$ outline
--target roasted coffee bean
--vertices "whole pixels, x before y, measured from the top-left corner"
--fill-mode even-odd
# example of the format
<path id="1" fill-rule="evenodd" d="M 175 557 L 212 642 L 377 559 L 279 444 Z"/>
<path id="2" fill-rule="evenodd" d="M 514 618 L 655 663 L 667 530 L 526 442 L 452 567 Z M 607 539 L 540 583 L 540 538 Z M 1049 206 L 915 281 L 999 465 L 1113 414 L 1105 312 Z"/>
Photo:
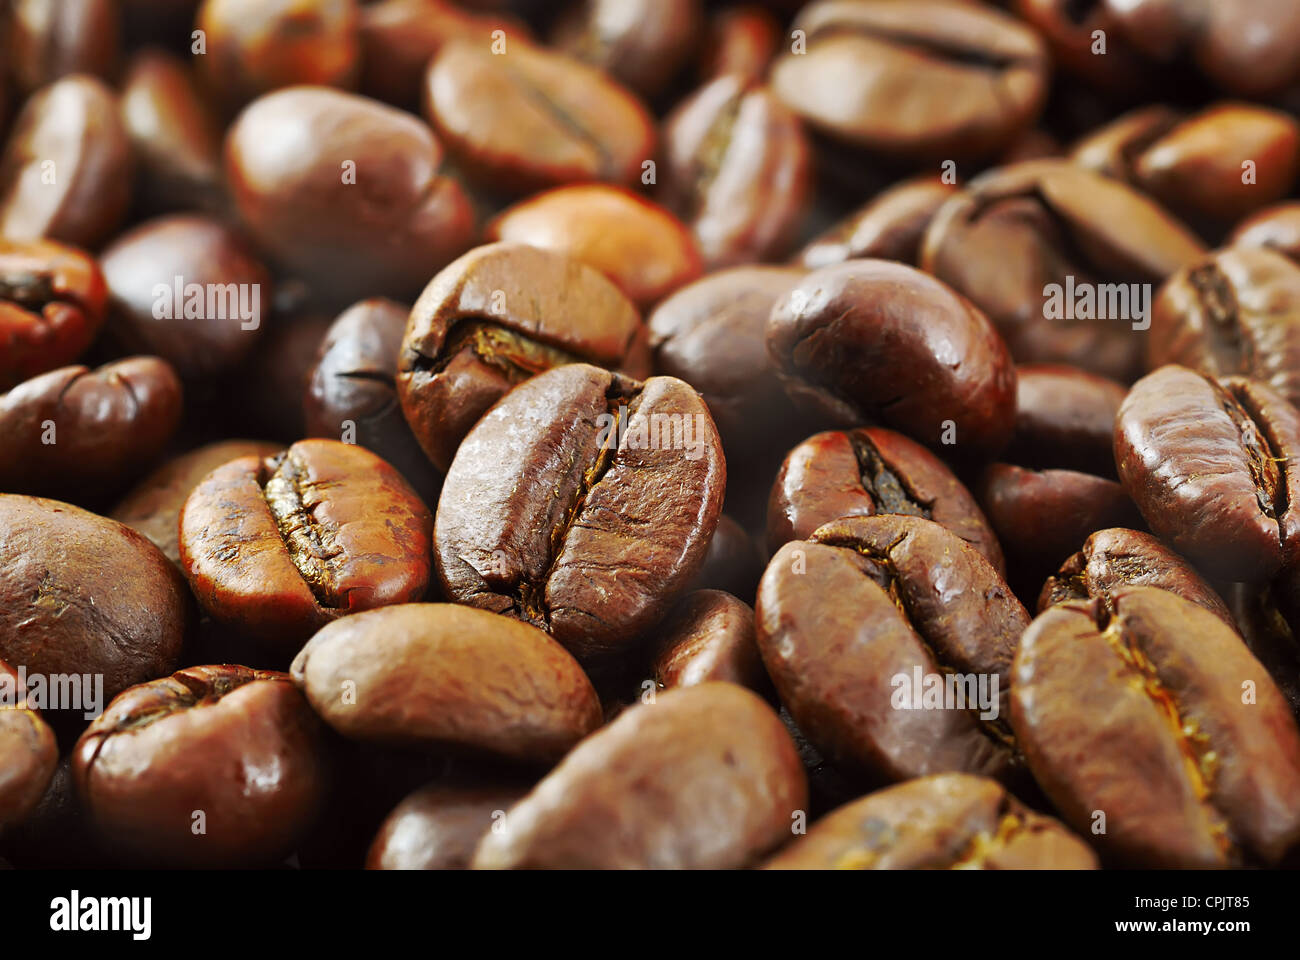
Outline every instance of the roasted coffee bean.
<path id="1" fill-rule="evenodd" d="M 473 868 L 665 869 L 742 867 L 755 862 L 789 836 L 793 816 L 807 807 L 807 783 L 795 747 L 775 712 L 755 694 L 731 683 L 710 683 L 661 693 L 654 703 L 631 707 L 608 726 L 582 742 L 518 804 L 507 812 L 503 830 L 485 833 L 472 863 Z"/>
<path id="2" fill-rule="evenodd" d="M 1211 575 L 1239 581 L 1271 579 L 1284 564 L 1294 566 L 1300 536 L 1300 413 L 1267 384 L 1235 377 L 1220 381 L 1172 364 L 1150 374 L 1134 385 L 1116 417 L 1115 456 L 1121 482 L 1135 501 L 1152 531 Z"/>
<path id="3" fill-rule="evenodd" d="M 561 252 L 600 271 L 613 282 L 639 307 L 649 307 L 699 276 L 702 271 L 701 257 L 689 230 L 667 210 L 625 189 L 594 184 L 566 187 L 540 194 L 509 208 L 485 228 L 485 239 L 523 244 Z"/>
<path id="4" fill-rule="evenodd" d="M 464 606 L 447 604 L 404 604 L 346 617 L 324 627 L 305 645 L 292 664 L 291 675 L 323 720 L 345 737 L 369 742 L 471 750 L 538 765 L 552 764 L 601 723 L 599 702 L 587 676 L 574 658 L 542 631 L 509 618 Z"/>
<path id="5" fill-rule="evenodd" d="M 293 85 L 316 85 L 350 88 L 354 83 L 359 61 L 358 4 L 353 0 L 203 0 L 195 25 L 206 37 L 206 54 L 195 59 L 206 88 L 232 112 L 262 94 Z"/>
<path id="6" fill-rule="evenodd" d="M 331 440 L 303 440 L 274 457 L 241 456 L 212 471 L 192 491 L 179 516 L 180 562 L 206 614 L 265 643 L 268 657 L 287 659 L 310 634 L 335 618 L 375 607 L 421 599 L 429 580 L 431 517 L 425 505 L 391 466 L 363 448 Z"/>
<path id="7" fill-rule="evenodd" d="M 1156 69 L 1125 41 L 1116 28 L 1116 22 L 1106 2 L 1081 3 L 1076 0 L 1013 0 L 1010 6 L 1021 18 L 1038 31 L 1049 47 L 1054 63 L 1063 70 L 1086 81 L 1089 86 L 1122 96 L 1141 86 L 1150 87 L 1158 76 Z M 1104 56 L 1097 53 L 1098 30 L 1106 43 Z"/>
<path id="8" fill-rule="evenodd" d="M 1279 690 L 1234 632 L 1207 610 L 1166 590 L 1129 586 L 1110 595 L 1111 610 L 1100 600 L 1054 606 L 1036 619 L 1023 636 L 1015 659 L 1011 701 L 1011 722 L 1034 776 L 1067 822 L 1094 842 L 1107 859 L 1119 864 L 1148 867 L 1229 866 L 1252 860 L 1276 864 L 1300 838 L 1300 733 Z M 1105 832 L 1093 828 L 1104 815 Z"/>
<path id="9" fill-rule="evenodd" d="M 495 192 L 518 195 L 577 181 L 598 180 L 631 187 L 639 182 L 644 164 L 654 159 L 656 132 L 645 106 L 633 95 L 598 70 L 569 57 L 507 37 L 506 53 L 498 56 L 486 41 L 454 40 L 445 44 L 429 64 L 424 87 L 424 112 L 452 154 L 473 178 Z"/>
<path id="10" fill-rule="evenodd" d="M 97 502 L 120 491 L 123 485 L 147 469 L 171 436 L 181 417 L 182 387 L 171 365 L 155 357 L 132 357 L 91 370 L 83 366 L 66 366 L 24 381 L 0 397 L 0 491 L 30 493 Z"/>
<path id="11" fill-rule="evenodd" d="M 97 708 L 102 709 L 107 701 L 91 704 L 92 692 L 111 698 L 130 686 L 165 674 L 173 669 L 193 620 L 192 600 L 181 576 L 164 555 L 141 535 L 119 523 L 57 501 L 17 495 L 0 495 L 0 657 L 16 668 L 26 666 L 29 675 L 72 675 L 82 681 L 83 709 L 46 710 L 51 722 Z"/>
<path id="12" fill-rule="evenodd" d="M 921 266 L 971 300 L 995 323 L 1018 361 L 1067 363 L 1117 380 L 1130 381 L 1141 372 L 1142 332 L 1149 323 L 1150 288 L 1205 252 L 1190 230 L 1153 202 L 1127 186 L 1062 160 L 1040 160 L 997 169 L 982 175 L 944 204 L 931 222 L 922 245 Z"/>
<path id="13" fill-rule="evenodd" d="M 651 97 L 662 91 L 692 55 L 704 25 L 700 0 L 578 0 L 557 21 L 550 39 L 554 46 L 589 64 L 598 67 L 640 94 Z"/>
<path id="14" fill-rule="evenodd" d="M 6 390 L 22 381 L 73 361 L 90 345 L 104 320 L 107 304 L 107 290 L 102 272 L 94 259 L 76 248 L 46 241 L 16 241 L 0 238 L 0 390 Z"/>
<path id="15" fill-rule="evenodd" d="M 528 791 L 526 787 L 507 785 L 466 785 L 434 783 L 414 792 L 400 803 L 385 820 L 370 847 L 366 860 L 366 868 L 385 870 L 460 870 L 468 868 L 480 838 L 504 820 L 505 813 Z"/>
<path id="16" fill-rule="evenodd" d="M 754 612 L 748 605 L 731 594 L 715 590 L 700 590 L 686 595 L 660 627 L 650 671 L 657 686 L 664 688 L 692 686 L 711 681 L 721 681 L 739 684 L 766 696 L 772 688 L 758 653 L 755 637 Z"/>
<path id="17" fill-rule="evenodd" d="M 565 255 L 522 245 L 500 243 L 477 248 L 442 270 L 423 291 L 412 310 L 398 360 L 397 387 L 404 414 L 417 439 L 434 464 L 444 471 L 449 467 L 461 440 L 492 404 L 529 377 L 565 363 L 584 362 L 619 369 L 637 378 L 649 374 L 648 336 L 632 303 L 601 273 Z"/>
<path id="18" fill-rule="evenodd" d="M 140 481 L 113 509 L 110 516 L 147 537 L 180 569 L 178 528 L 181 510 L 193 489 L 212 471 L 234 459 L 247 456 L 271 457 L 281 449 L 277 444 L 247 440 L 230 440 L 207 445 L 166 462 Z"/>
<path id="19" fill-rule="evenodd" d="M 774 92 L 815 128 L 839 140 L 877 152 L 908 157 L 964 157 L 994 152 L 1035 120 L 1047 95 L 1048 57 L 1044 45 L 1032 30 L 999 11 L 954 0 L 913 0 L 904 6 L 885 0 L 819 0 L 804 7 L 792 25 L 805 33 L 807 49 L 787 52 L 772 67 Z"/>
<path id="20" fill-rule="evenodd" d="M 343 304 L 374 295 L 412 296 L 436 269 L 463 251 L 473 239 L 473 213 L 460 186 L 442 171 L 442 147 L 427 126 L 410 115 L 367 98 L 320 87 L 296 87 L 263 96 L 245 109 L 226 136 L 225 169 L 240 215 L 259 244 L 289 269 L 315 286 L 318 296 L 335 298 Z"/>
<path id="21" fill-rule="evenodd" d="M 928 446 L 976 457 L 997 453 L 1009 441 L 1014 423 L 1015 371 L 1005 344 L 982 313 L 943 283 L 906 265 L 880 260 L 860 260 L 834 265 L 810 273 L 775 303 L 766 329 L 769 354 L 793 400 L 847 426 L 873 420 L 906 433 Z"/>
<path id="22" fill-rule="evenodd" d="M 95 248 L 119 226 L 129 206 L 133 164 L 129 139 L 121 121 L 114 92 L 94 77 L 74 75 L 53 83 L 30 96 L 14 123 L 0 159 L 0 234 L 11 240 L 49 239 L 87 248 Z"/>
<path id="23" fill-rule="evenodd" d="M 665 120 L 664 149 L 666 157 L 660 198 L 689 224 L 706 262 L 713 268 L 784 256 L 796 235 L 806 209 L 810 183 L 811 150 L 798 118 L 770 90 L 737 74 L 728 74 L 711 81 L 680 104 Z"/>
<path id="24" fill-rule="evenodd" d="M 721 511 L 727 473 L 720 442 L 704 402 L 686 383 L 667 376 L 639 382 L 587 364 L 568 364 L 526 381 L 495 405 L 464 439 L 446 476 L 433 537 L 439 579 L 449 599 L 509 615 L 547 630 L 580 659 L 590 660 L 624 650 L 661 618 L 698 572 Z"/>
<path id="25" fill-rule="evenodd" d="M 1113 450 L 1114 419 L 1127 392 L 1124 385 L 1073 367 L 1048 364 L 1028 364 L 1017 367 L 1017 411 L 1014 437 L 1003 456 L 1011 462 L 1035 468 L 1061 468 L 1089 473 L 1109 479 L 1116 478 Z"/>
<path id="26" fill-rule="evenodd" d="M 199 215 L 172 215 L 144 222 L 122 235 L 104 251 L 100 259 L 111 300 L 109 333 L 127 352 L 154 354 L 168 361 L 184 380 L 203 379 L 233 367 L 255 346 L 272 305 L 271 277 L 237 233 L 218 220 Z"/>
<path id="27" fill-rule="evenodd" d="M 823 525 L 810 540 L 786 543 L 771 560 L 759 588 L 756 616 L 759 651 L 784 705 L 812 744 L 833 763 L 889 782 L 944 771 L 983 773 L 1004 780 L 1017 778 L 1019 763 L 1006 720 L 1006 701 L 1011 659 L 1029 616 L 995 570 L 976 550 L 937 524 L 916 516 L 850 517 Z M 953 701 L 933 710 L 922 705 L 922 685 L 947 687 Z"/>
<path id="28" fill-rule="evenodd" d="M 1292 261 L 1300 262 L 1300 202 L 1290 202 L 1263 209 L 1239 224 L 1228 239 L 1227 243 L 1234 246 L 1249 247 L 1270 247 L 1289 257 Z"/>
<path id="29" fill-rule="evenodd" d="M 776 52 L 780 37 L 781 26 L 771 12 L 758 5 L 745 5 L 718 11 L 711 16 L 700 68 L 700 79 L 705 82 L 730 73 L 755 82 L 763 78 Z"/>
<path id="30" fill-rule="evenodd" d="M 880 193 L 858 210 L 804 247 L 799 256 L 802 265 L 812 270 L 848 260 L 873 258 L 898 261 L 913 266 L 918 266 L 921 241 L 930 222 L 940 207 L 956 191 L 956 187 L 945 183 L 936 177 L 924 177 L 901 182 Z"/>
<path id="31" fill-rule="evenodd" d="M 338 316 L 321 344 L 304 393 L 303 406 L 307 435 L 352 441 L 372 451 L 396 468 L 426 503 L 435 504 L 441 476 L 432 468 L 402 415 L 395 382 L 398 358 L 410 309 L 393 301 L 377 298 L 359 302 Z"/>
<path id="32" fill-rule="evenodd" d="M 996 781 L 965 774 L 951 773 L 928 776 L 883 789 L 829 813 L 764 865 L 766 870 L 850 870 L 939 869 L 956 870 L 1096 869 L 1098 859 L 1088 846 L 1056 820 L 1029 810 Z"/>
<path id="33" fill-rule="evenodd" d="M 1151 535 L 1131 529 L 1110 528 L 1096 531 L 1085 541 L 1081 550 L 1067 559 L 1058 572 L 1047 580 L 1038 599 L 1037 609 L 1040 613 L 1056 604 L 1099 598 L 1107 609 L 1114 592 L 1132 586 L 1148 586 L 1167 590 L 1201 606 L 1235 629 L 1233 616 L 1216 590 L 1198 574 L 1188 562 Z"/>
<path id="34" fill-rule="evenodd" d="M 12 0 L 0 14 L 0 38 L 6 42 L 0 47 L 6 67 L 22 92 L 28 93 L 71 74 L 91 74 L 108 80 L 114 71 L 119 51 L 119 23 L 115 0 Z"/>
<path id="35" fill-rule="evenodd" d="M 923 447 L 900 434 L 880 428 L 816 433 L 787 454 L 774 483 L 768 505 L 767 546 L 773 553 L 788 541 L 808 539 L 819 526 L 842 517 L 899 514 L 933 520 L 977 550 L 1001 574 L 1005 564 L 999 543 L 973 496 L 941 461 Z"/>
<path id="36" fill-rule="evenodd" d="M 720 517 L 703 562 L 691 585 L 691 590 L 718 590 L 730 593 L 748 602 L 752 601 L 765 564 L 764 555 L 754 541 L 737 521 L 725 514 Z"/>
<path id="37" fill-rule="evenodd" d="M 79 794 L 102 844 L 129 860 L 152 866 L 215 868 L 267 865 L 290 852 L 318 813 L 329 785 L 319 721 L 285 674 L 223 665 L 194 667 L 126 690 L 85 732 L 73 752 L 73 772 Z M 195 830 L 196 815 L 202 812 L 205 830 Z"/>
<path id="38" fill-rule="evenodd" d="M 55 771 L 58 761 L 58 750 L 54 734 L 38 711 L 28 704 L 26 687 L 16 669 L 0 659 L 0 834 L 27 818 L 37 807 Z"/>
<path id="39" fill-rule="evenodd" d="M 1155 300 L 1147 353 L 1148 366 L 1153 369 L 1168 364 L 1180 364 L 1217 377 L 1239 375 L 1266 382 L 1294 404 L 1300 403 L 1300 267 L 1279 253 L 1263 248 L 1239 247 L 1218 251 L 1182 269 L 1166 282 Z"/>

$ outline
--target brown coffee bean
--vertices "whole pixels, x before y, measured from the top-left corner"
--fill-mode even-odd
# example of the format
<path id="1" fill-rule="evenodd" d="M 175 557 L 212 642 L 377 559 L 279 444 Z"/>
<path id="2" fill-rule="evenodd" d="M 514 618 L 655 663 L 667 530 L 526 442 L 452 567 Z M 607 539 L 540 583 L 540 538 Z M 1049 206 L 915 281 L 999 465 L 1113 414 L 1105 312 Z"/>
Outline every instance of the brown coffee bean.
<path id="1" fill-rule="evenodd" d="M 398 361 L 397 388 L 404 413 L 417 439 L 434 464 L 446 471 L 462 439 L 488 408 L 514 387 L 530 377 L 564 363 L 583 362 L 619 369 L 639 378 L 649 374 L 648 335 L 632 303 L 612 283 L 594 269 L 563 254 L 522 245 L 501 243 L 476 248 L 441 271 L 427 286 L 411 312 Z"/>
<path id="2" fill-rule="evenodd" d="M 1157 71 L 1140 53 L 1127 43 L 1119 32 L 1109 4 L 1102 2 L 1082 5 L 1075 0 L 1016 0 L 1010 5 L 1021 18 L 1037 30 L 1049 47 L 1054 64 L 1063 70 L 1086 81 L 1088 86 L 1123 96 L 1140 87 L 1153 85 L 1157 78 Z M 1106 43 L 1104 55 L 1098 54 L 1098 30 Z"/>
<path id="3" fill-rule="evenodd" d="M 933 869 L 960 870 L 1097 869 L 1097 857 L 1087 845 L 1056 820 L 1029 810 L 995 781 L 959 773 L 931 775 L 886 788 L 829 813 L 764 865 L 764 869 L 789 870 L 853 869 L 858 870 Z"/>
<path id="4" fill-rule="evenodd" d="M 54 734 L 36 709 L 29 706 L 26 697 L 26 687 L 15 668 L 0 659 L 0 835 L 23 821 L 36 809 L 55 771 L 58 761 L 58 750 Z"/>
<path id="5" fill-rule="evenodd" d="M 0 49 L 5 55 L 6 65 L 21 92 L 28 93 L 71 74 L 91 74 L 109 80 L 115 68 L 119 51 L 119 24 L 115 0 L 12 0 L 6 7 L 0 35 L 6 42 Z"/>
<path id="6" fill-rule="evenodd" d="M 800 263 L 811 270 L 848 260 L 874 258 L 898 261 L 913 266 L 918 266 L 921 241 L 930 222 L 943 203 L 958 189 L 934 177 L 927 176 L 903 181 L 881 192 L 865 205 L 805 246 L 799 255 Z"/>
<path id="7" fill-rule="evenodd" d="M 1113 449 L 1114 419 L 1127 391 L 1121 383 L 1070 366 L 1049 364 L 1025 364 L 1017 367 L 1017 408 L 1015 434 L 1003 456 L 1010 462 L 1037 468 L 1061 468 L 1089 473 L 1109 479 L 1116 479 Z"/>
<path id="8" fill-rule="evenodd" d="M 336 617 L 375 607 L 421 599 L 429 580 L 431 519 L 428 509 L 390 465 L 363 448 L 331 440 L 303 440 L 274 457 L 243 456 L 215 469 L 191 491 L 179 519 L 181 564 L 203 609 L 214 619 L 266 643 L 269 656 L 288 658 L 309 635 Z"/>
<path id="9" fill-rule="evenodd" d="M 285 674 L 224 665 L 193 667 L 125 691 L 83 734 L 72 756 L 76 786 L 102 844 L 131 861 L 151 866 L 211 868 L 265 866 L 289 853 L 315 817 L 326 795 L 328 779 L 318 720 Z"/>
<path id="10" fill-rule="evenodd" d="M 753 81 L 761 80 L 776 53 L 782 27 L 770 11 L 756 5 L 743 5 L 717 11 L 711 17 L 700 66 L 700 79 L 705 82 L 727 74 L 734 74 Z"/>
<path id="11" fill-rule="evenodd" d="M 760 585 L 756 608 L 758 647 L 783 703 L 810 742 L 833 763 L 889 782 L 944 771 L 973 772 L 1005 779 L 1017 777 L 1019 764 L 1005 721 L 1010 662 L 1029 616 L 998 574 L 977 551 L 939 525 L 915 516 L 850 517 L 823 525 L 810 540 L 789 542 L 773 556 Z M 959 696 L 941 709 L 923 708 L 921 683 L 924 676 L 937 677 Z M 988 703 L 976 703 L 977 693 L 988 694 Z"/>
<path id="12" fill-rule="evenodd" d="M 1292 261 L 1300 262 L 1300 202 L 1288 202 L 1265 208 L 1240 223 L 1227 240 L 1228 245 L 1247 247 L 1270 247 L 1289 257 Z"/>
<path id="13" fill-rule="evenodd" d="M 755 542 L 738 522 L 724 514 L 719 519 L 703 563 L 691 584 L 690 590 L 718 590 L 730 593 L 748 602 L 752 600 L 765 565 L 764 555 Z"/>
<path id="14" fill-rule="evenodd" d="M 601 69 L 643 96 L 651 97 L 663 90 L 693 54 L 703 28 L 703 18 L 700 0 L 577 0 L 556 22 L 550 38 L 552 45 L 583 61 Z"/>
<path id="15" fill-rule="evenodd" d="M 1252 858 L 1275 864 L 1300 838 L 1300 732 L 1275 684 L 1233 631 L 1208 611 L 1165 590 L 1135 586 L 1112 593 L 1110 612 L 1098 601 L 1055 606 L 1038 617 L 1024 634 L 1014 664 L 1011 721 L 1034 776 L 1068 823 L 1095 842 L 1106 857 L 1119 864 L 1149 867 L 1229 866 Z"/>
<path id="16" fill-rule="evenodd" d="M 92 341 L 103 322 L 107 305 L 107 290 L 102 272 L 94 259 L 78 249 L 47 241 L 16 241 L 0 238 L 0 390 L 7 390 L 22 381 L 76 360 Z"/>
<path id="17" fill-rule="evenodd" d="M 527 624 L 469 607 L 447 604 L 405 604 L 346 617 L 321 629 L 297 655 L 290 674 L 325 722 L 346 737 L 369 742 L 463 749 L 540 765 L 553 763 L 602 722 L 597 695 L 578 663 L 550 637 Z"/>
<path id="18" fill-rule="evenodd" d="M 651 667 L 652 676 L 659 687 L 668 688 L 691 686 L 712 681 L 721 681 L 739 684 L 766 696 L 770 695 L 771 683 L 763 667 L 755 640 L 754 613 L 748 605 L 731 594 L 715 590 L 699 590 L 685 596 L 671 614 L 657 630 L 659 637 Z"/>
<path id="19" fill-rule="evenodd" d="M 392 870 L 462 870 L 468 868 L 480 838 L 504 820 L 505 812 L 527 793 L 527 787 L 506 785 L 465 785 L 434 783 L 416 791 L 403 800 L 383 822 L 369 849 L 366 861 L 367 869 Z"/>
<path id="20" fill-rule="evenodd" d="M 577 746 L 530 794 L 507 812 L 503 829 L 485 834 L 472 863 L 474 868 L 646 869 L 719 869 L 749 865 L 787 837 L 798 811 L 807 809 L 807 783 L 794 746 L 775 712 L 754 693 L 729 683 L 709 683 L 659 694 L 654 703 L 635 706 Z"/>

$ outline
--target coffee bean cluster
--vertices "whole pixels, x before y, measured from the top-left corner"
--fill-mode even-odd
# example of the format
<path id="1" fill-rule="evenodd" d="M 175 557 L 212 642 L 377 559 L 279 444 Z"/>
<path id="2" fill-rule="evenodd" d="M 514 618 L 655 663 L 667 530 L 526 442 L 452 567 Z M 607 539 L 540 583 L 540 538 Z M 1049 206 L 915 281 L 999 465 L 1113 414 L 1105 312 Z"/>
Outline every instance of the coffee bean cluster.
<path id="1" fill-rule="evenodd" d="M 0 867 L 1015 869 L 1297 866 L 1300 847 L 1300 4 L 1254 0 L 8 0 L 0 20 Z"/>

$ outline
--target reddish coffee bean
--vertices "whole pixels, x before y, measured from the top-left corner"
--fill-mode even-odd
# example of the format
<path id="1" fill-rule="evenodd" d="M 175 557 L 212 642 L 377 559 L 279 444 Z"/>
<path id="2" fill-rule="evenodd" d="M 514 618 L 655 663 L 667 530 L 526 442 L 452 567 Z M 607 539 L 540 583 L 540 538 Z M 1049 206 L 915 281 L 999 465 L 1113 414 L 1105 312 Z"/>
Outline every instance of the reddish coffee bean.
<path id="1" fill-rule="evenodd" d="M 1015 434 L 1004 455 L 1011 462 L 1037 468 L 1065 468 L 1112 479 L 1116 476 L 1113 451 L 1114 418 L 1127 392 L 1123 385 L 1074 367 L 1049 364 L 1027 364 L 1017 367 L 1017 409 Z"/>
<path id="2" fill-rule="evenodd" d="M 577 0 L 556 22 L 550 38 L 553 46 L 603 70 L 641 95 L 651 97 L 662 91 L 694 53 L 704 25 L 701 0 Z"/>
<path id="3" fill-rule="evenodd" d="M 324 627 L 299 651 L 290 672 L 319 715 L 334 729 L 350 739 L 399 745 L 464 749 L 539 765 L 551 765 L 602 722 L 599 703 L 587 676 L 574 658 L 542 631 L 512 619 L 469 607 L 447 604 L 405 604 L 346 617 Z"/>
<path id="4" fill-rule="evenodd" d="M 367 869 L 390 870 L 460 870 L 468 868 L 480 838 L 503 819 L 507 810 L 526 794 L 526 787 L 504 785 L 465 785 L 434 783 L 414 792 L 402 801 L 383 822 L 369 849 L 366 860 Z"/>
<path id="5" fill-rule="evenodd" d="M 700 79 L 705 82 L 727 74 L 734 74 L 754 81 L 761 80 L 777 51 L 781 26 L 773 14 L 761 6 L 743 5 L 718 11 L 711 16 L 700 68 Z"/>
<path id="6" fill-rule="evenodd" d="M 730 683 L 710 683 L 661 693 L 653 704 L 636 705 L 580 744 L 520 802 L 507 812 L 503 830 L 485 833 L 471 865 L 477 869 L 543 868 L 576 869 L 725 869 L 754 863 L 788 836 L 793 815 L 807 807 L 807 784 L 795 747 L 774 711 L 756 694 Z"/>
<path id="7" fill-rule="evenodd" d="M 37 710 L 28 705 L 25 687 L 16 669 L 0 659 L 0 834 L 22 822 L 35 810 L 54 774 L 58 761 L 58 750 L 54 734 Z"/>
<path id="8" fill-rule="evenodd" d="M 47 241 L 16 241 L 0 238 L 0 390 L 8 389 L 29 378 L 74 361 L 90 345 L 104 320 L 107 304 L 107 290 L 102 272 L 94 259 L 78 249 Z"/>
<path id="9" fill-rule="evenodd" d="M 72 74 L 89 74 L 110 80 L 115 68 L 119 51 L 119 24 L 115 0 L 12 0 L 7 6 L 0 28 L 7 68 L 21 91 L 28 94 L 48 84 Z"/>
<path id="10" fill-rule="evenodd" d="M 243 456 L 215 469 L 194 488 L 182 509 L 179 522 L 181 563 L 197 598 L 209 616 L 265 643 L 269 656 L 288 656 L 313 632 L 337 617 L 385 605 L 416 600 L 423 596 L 430 573 L 431 517 L 427 508 L 393 468 L 366 449 L 332 440 L 303 440 L 274 457 Z"/>
<path id="11" fill-rule="evenodd" d="M 131 861 L 151 866 L 204 868 L 266 866 L 289 853 L 314 819 L 326 796 L 328 776 L 318 720 L 285 674 L 225 665 L 192 667 L 125 691 L 83 734 L 72 756 L 77 790 L 102 844 Z M 196 816 L 202 813 L 205 830 L 195 830 Z"/>
<path id="12" fill-rule="evenodd" d="M 957 188 L 934 177 L 922 177 L 901 182 L 880 193 L 865 205 L 805 246 L 799 255 L 800 264 L 812 270 L 853 259 L 877 259 L 894 260 L 913 266 L 918 266 L 922 238 L 935 213 Z"/>
<path id="13" fill-rule="evenodd" d="M 731 594 L 715 590 L 700 590 L 686 595 L 659 628 L 651 671 L 655 683 L 662 688 L 692 686 L 711 681 L 732 682 L 768 697 L 771 687 L 756 646 L 753 609 Z"/>
<path id="14" fill-rule="evenodd" d="M 1226 242 L 1230 245 L 1246 247 L 1270 247 L 1287 256 L 1293 261 L 1300 262 L 1300 203 L 1290 202 L 1265 208 L 1238 224 Z"/>

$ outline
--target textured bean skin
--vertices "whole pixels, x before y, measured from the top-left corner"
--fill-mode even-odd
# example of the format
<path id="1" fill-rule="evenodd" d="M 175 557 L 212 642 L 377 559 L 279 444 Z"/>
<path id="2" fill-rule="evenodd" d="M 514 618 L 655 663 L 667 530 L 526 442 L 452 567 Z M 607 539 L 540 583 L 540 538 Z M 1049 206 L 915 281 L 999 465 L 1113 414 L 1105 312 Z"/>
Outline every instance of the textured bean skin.
<path id="1" fill-rule="evenodd" d="M 102 843 L 130 860 L 152 866 L 213 868 L 268 865 L 289 852 L 316 815 L 327 789 L 327 770 L 318 721 L 285 674 L 226 665 L 193 667 L 124 691 L 82 736 L 73 753 L 73 773 L 79 793 Z M 195 810 L 204 812 L 206 832 L 193 831 Z"/>
<path id="2" fill-rule="evenodd" d="M 957 190 L 954 185 L 944 183 L 935 176 L 906 180 L 880 193 L 864 206 L 804 247 L 799 256 L 801 264 L 811 270 L 852 259 L 875 258 L 898 261 L 913 266 L 918 266 L 921 243 L 926 229 L 940 207 Z"/>
<path id="3" fill-rule="evenodd" d="M 933 869 L 1096 869 L 1097 858 L 1087 845 L 1054 819 L 1029 810 L 995 781 L 963 774 L 934 774 L 881 790 L 835 810 L 816 822 L 805 836 L 796 839 L 764 865 L 764 869 L 793 870 L 856 869 L 860 870 Z"/>
<path id="4" fill-rule="evenodd" d="M 715 590 L 699 590 L 684 597 L 672 614 L 659 628 L 660 634 L 651 672 L 658 684 L 666 688 L 689 686 L 712 681 L 732 682 L 767 695 L 771 685 L 760 660 L 756 644 L 753 609 L 729 593 Z"/>
<path id="5" fill-rule="evenodd" d="M 366 860 L 367 869 L 394 870 L 467 870 L 480 837 L 501 822 L 501 815 L 526 794 L 526 788 L 506 785 L 462 785 L 434 783 L 416 791 L 403 800 L 385 820 L 370 846 Z"/>
<path id="6" fill-rule="evenodd" d="M 776 714 L 756 694 L 730 683 L 709 683 L 659 694 L 654 704 L 637 705 L 582 743 L 507 814 L 504 830 L 485 835 L 472 862 L 475 869 L 530 868 L 591 869 L 721 869 L 751 864 L 788 835 L 794 811 L 807 808 L 807 783 L 794 746 Z"/>
<path id="7" fill-rule="evenodd" d="M 1107 859 L 1122 864 L 1150 867 L 1226 866 L 1252 858 L 1275 864 L 1300 838 L 1300 733 L 1280 692 L 1237 635 L 1210 612 L 1168 591 L 1133 586 L 1113 593 L 1110 614 L 1096 602 L 1059 605 L 1040 615 L 1023 635 L 1014 666 L 1011 721 L 1034 776 L 1067 822 L 1094 841 Z M 1096 810 L 1106 813 L 1106 833 L 1090 834 Z M 1254 700 L 1243 696 L 1246 683 L 1253 684 Z"/>
<path id="8" fill-rule="evenodd" d="M 444 483 L 433 540 L 439 578 L 448 598 L 519 618 L 544 628 L 583 660 L 626 649 L 638 635 L 658 621 L 699 570 L 720 514 L 727 473 L 721 445 L 703 402 L 687 384 L 666 376 L 638 382 L 590 365 L 569 363 L 522 384 L 488 412 L 461 444 Z M 648 431 L 654 415 L 680 416 L 679 426 L 691 425 L 693 450 L 673 442 L 655 444 Z M 627 408 L 627 430 L 611 429 L 620 407 Z M 657 530 L 654 541 L 641 538 L 648 523 Z"/>
<path id="9" fill-rule="evenodd" d="M 481 610 L 456 605 L 404 604 L 343 618 L 319 631 L 297 656 L 289 672 L 327 724 L 348 738 L 374 742 L 469 749 L 540 765 L 552 763 L 601 723 L 601 713 L 594 690 L 578 663 L 546 634 L 528 625 Z M 351 698 L 344 699 L 345 684 L 350 681 Z"/>
<path id="10" fill-rule="evenodd" d="M 369 451 L 334 440 L 304 440 L 274 457 L 243 456 L 218 467 L 197 484 L 183 506 L 179 520 L 181 564 L 203 609 L 213 618 L 289 654 L 311 633 L 338 616 L 422 597 L 430 574 L 431 517 L 427 508 L 394 469 Z"/>
<path id="11" fill-rule="evenodd" d="M 1004 779 L 1014 776 L 1017 763 L 1009 735 L 994 725 L 985 728 L 973 710 L 904 710 L 892 708 L 892 676 L 953 671 L 999 675 L 999 702 L 1005 702 L 1011 659 L 1029 616 L 993 568 L 972 548 L 935 523 L 921 518 L 891 515 L 847 518 L 823 525 L 810 540 L 789 542 L 773 556 L 760 585 L 756 608 L 759 650 L 782 701 L 811 743 L 831 761 L 891 781 L 945 771 L 972 772 Z"/>
<path id="12" fill-rule="evenodd" d="M 22 821 L 35 810 L 58 765 L 58 750 L 54 734 L 37 711 L 27 705 L 25 688 L 20 687 L 18 671 L 0 659 L 0 833 Z"/>

